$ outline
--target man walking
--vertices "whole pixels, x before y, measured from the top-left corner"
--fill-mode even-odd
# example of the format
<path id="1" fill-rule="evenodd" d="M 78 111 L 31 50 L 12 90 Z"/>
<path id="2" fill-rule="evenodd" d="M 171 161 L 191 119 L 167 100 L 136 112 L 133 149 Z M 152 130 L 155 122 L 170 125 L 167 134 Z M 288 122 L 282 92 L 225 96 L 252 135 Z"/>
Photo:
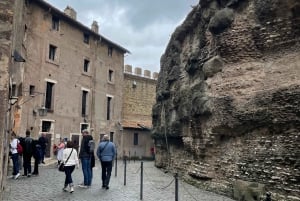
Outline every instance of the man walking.
<path id="1" fill-rule="evenodd" d="M 109 141 L 109 136 L 104 134 L 103 139 L 99 144 L 97 151 L 97 155 L 101 163 L 102 171 L 102 188 L 109 189 L 109 183 L 111 175 L 113 161 L 115 156 L 116 151 L 114 143 Z"/>
<path id="2" fill-rule="evenodd" d="M 41 147 L 41 157 L 40 161 L 41 160 L 40 162 L 44 164 L 45 164 L 44 159 L 46 151 L 46 148 L 48 144 L 48 139 L 46 138 L 46 134 L 44 133 L 42 133 L 38 140 L 38 142 Z"/>
<path id="3" fill-rule="evenodd" d="M 31 160 L 33 153 L 33 140 L 30 136 L 30 131 L 28 130 L 26 130 L 26 136 L 24 142 L 23 146 L 22 144 L 23 150 L 23 158 L 24 174 L 23 176 L 31 177 Z"/>
<path id="4" fill-rule="evenodd" d="M 91 158 L 93 153 L 90 152 L 89 142 L 93 140 L 93 138 L 86 129 L 82 131 L 82 137 L 79 155 L 79 157 L 81 161 L 84 180 L 83 184 L 79 185 L 79 187 L 86 188 L 91 187 L 92 177 Z"/>

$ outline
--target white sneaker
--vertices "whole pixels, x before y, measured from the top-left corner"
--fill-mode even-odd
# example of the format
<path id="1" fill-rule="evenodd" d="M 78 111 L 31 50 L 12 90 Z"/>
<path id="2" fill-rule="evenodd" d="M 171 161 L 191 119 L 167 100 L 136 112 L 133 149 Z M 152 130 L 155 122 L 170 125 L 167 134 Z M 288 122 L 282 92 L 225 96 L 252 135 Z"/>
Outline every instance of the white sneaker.
<path id="1" fill-rule="evenodd" d="M 79 183 L 78 187 L 83 188 L 88 188 L 86 185 L 80 184 Z"/>
<path id="2" fill-rule="evenodd" d="M 14 179 L 18 179 L 18 178 L 20 175 L 20 173 L 16 174 L 18 175 L 15 175 Z"/>
<path id="3" fill-rule="evenodd" d="M 67 192 L 67 186 L 62 189 L 64 190 L 62 191 Z"/>
<path id="4" fill-rule="evenodd" d="M 70 188 L 70 193 L 73 193 L 74 191 L 74 189 L 72 185 Z"/>

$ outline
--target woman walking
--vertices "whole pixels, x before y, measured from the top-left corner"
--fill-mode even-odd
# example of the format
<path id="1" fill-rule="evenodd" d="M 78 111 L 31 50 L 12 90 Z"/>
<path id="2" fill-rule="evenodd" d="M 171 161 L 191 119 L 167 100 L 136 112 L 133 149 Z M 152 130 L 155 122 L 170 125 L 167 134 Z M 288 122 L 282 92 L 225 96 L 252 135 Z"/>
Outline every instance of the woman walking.
<path id="1" fill-rule="evenodd" d="M 72 176 L 72 174 L 75 168 L 75 165 L 79 166 L 79 162 L 76 149 L 74 149 L 74 145 L 72 141 L 67 141 L 67 143 L 66 147 L 63 151 L 63 158 L 61 162 L 63 162 L 65 165 L 65 181 L 63 191 L 67 191 L 69 185 L 69 192 L 72 193 L 74 192 Z"/>
<path id="2" fill-rule="evenodd" d="M 17 146 L 20 142 L 17 138 L 15 133 L 13 131 L 11 134 L 11 141 L 9 147 L 10 145 L 11 158 L 13 162 L 13 178 L 16 179 L 20 176 L 19 169 L 19 154 L 17 150 Z"/>
<path id="3" fill-rule="evenodd" d="M 57 154 L 58 166 L 59 166 L 63 158 L 63 153 L 65 146 L 65 144 L 64 139 L 60 139 L 60 141 L 57 147 Z"/>

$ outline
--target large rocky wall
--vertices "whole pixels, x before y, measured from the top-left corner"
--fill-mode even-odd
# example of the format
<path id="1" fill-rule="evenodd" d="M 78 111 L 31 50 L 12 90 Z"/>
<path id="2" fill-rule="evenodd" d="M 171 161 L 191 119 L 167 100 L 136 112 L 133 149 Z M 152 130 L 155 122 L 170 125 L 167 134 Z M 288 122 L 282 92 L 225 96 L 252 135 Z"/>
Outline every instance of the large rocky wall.
<path id="1" fill-rule="evenodd" d="M 173 34 L 164 54 L 161 59 L 161 69 L 158 80 L 156 103 L 153 108 L 153 136 L 156 140 L 157 151 L 156 166 L 172 169 L 181 173 L 184 178 L 204 188 L 240 199 L 234 194 L 237 182 L 244 182 L 250 185 L 262 186 L 260 194 L 245 200 L 257 200 L 266 191 L 270 191 L 274 200 L 300 200 L 300 173 L 299 169 L 300 161 L 300 22 L 300 2 L 296 0 L 201 0 L 188 16 L 182 25 L 177 28 Z"/>
<path id="2" fill-rule="evenodd" d="M 8 136 L 6 131 L 7 127 L 8 103 L 9 69 L 11 54 L 11 39 L 12 35 L 13 15 L 13 3 L 9 1 L 1 1 L 0 4 L 0 200 L 2 200 L 2 192 L 5 186 L 6 176 L 7 172 L 8 152 Z"/>

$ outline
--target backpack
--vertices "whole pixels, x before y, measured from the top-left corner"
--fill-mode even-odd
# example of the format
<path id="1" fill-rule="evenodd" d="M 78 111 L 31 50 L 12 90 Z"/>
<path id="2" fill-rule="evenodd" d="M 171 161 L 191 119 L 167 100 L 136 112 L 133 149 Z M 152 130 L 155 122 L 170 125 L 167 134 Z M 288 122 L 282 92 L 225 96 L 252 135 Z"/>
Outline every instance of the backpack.
<path id="1" fill-rule="evenodd" d="M 89 140 L 88 144 L 89 152 L 90 153 L 94 153 L 95 145 L 95 144 L 94 140 Z"/>
<path id="2" fill-rule="evenodd" d="M 23 152 L 23 148 L 20 143 L 17 143 L 17 150 L 18 154 L 22 154 Z"/>

